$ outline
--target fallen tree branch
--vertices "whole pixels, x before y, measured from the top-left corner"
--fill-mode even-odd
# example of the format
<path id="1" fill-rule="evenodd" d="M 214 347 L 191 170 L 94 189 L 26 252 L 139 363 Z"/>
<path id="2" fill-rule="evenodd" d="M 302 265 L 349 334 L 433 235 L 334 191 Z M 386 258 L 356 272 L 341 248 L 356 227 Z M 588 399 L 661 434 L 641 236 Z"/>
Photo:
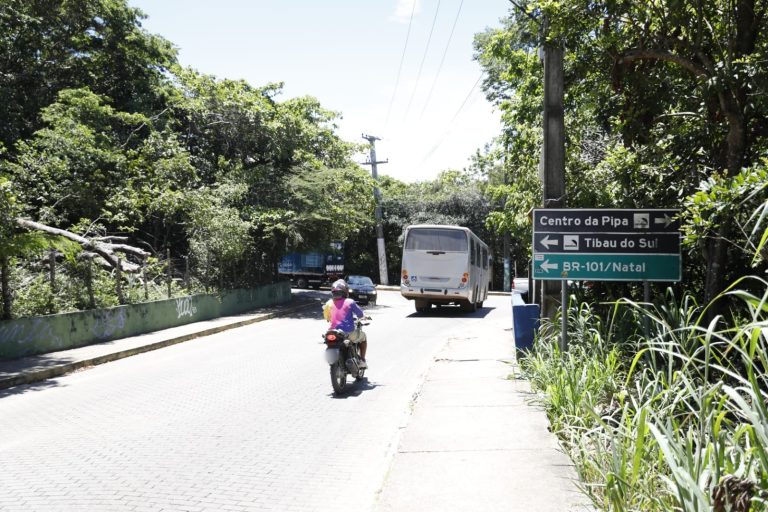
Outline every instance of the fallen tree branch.
<path id="1" fill-rule="evenodd" d="M 118 257 L 115 253 L 117 251 L 136 256 L 142 259 L 149 257 L 150 253 L 140 248 L 124 244 L 114 244 L 86 238 L 75 233 L 61 229 L 45 225 L 28 219 L 16 218 L 15 220 L 18 225 L 25 228 L 63 237 L 73 241 L 79 244 L 85 249 L 96 253 L 108 263 L 113 268 L 118 268 L 118 260 L 122 270 L 128 272 L 138 272 L 142 266 Z"/>
<path id="2" fill-rule="evenodd" d="M 118 242 L 127 242 L 130 238 L 123 236 L 101 236 L 97 237 L 93 237 L 92 240 L 99 242 L 107 242 L 111 243 Z"/>

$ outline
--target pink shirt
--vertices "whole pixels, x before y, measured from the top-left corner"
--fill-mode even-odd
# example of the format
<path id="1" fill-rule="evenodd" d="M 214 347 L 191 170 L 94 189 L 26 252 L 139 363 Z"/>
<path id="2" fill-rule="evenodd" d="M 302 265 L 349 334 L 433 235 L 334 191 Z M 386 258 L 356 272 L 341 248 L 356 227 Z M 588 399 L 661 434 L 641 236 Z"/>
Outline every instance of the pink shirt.
<path id="1" fill-rule="evenodd" d="M 355 330 L 355 317 L 363 317 L 364 313 L 354 300 L 347 298 L 345 299 L 340 298 L 336 299 L 332 299 L 329 309 L 330 323 L 330 329 L 340 329 L 348 333 Z"/>

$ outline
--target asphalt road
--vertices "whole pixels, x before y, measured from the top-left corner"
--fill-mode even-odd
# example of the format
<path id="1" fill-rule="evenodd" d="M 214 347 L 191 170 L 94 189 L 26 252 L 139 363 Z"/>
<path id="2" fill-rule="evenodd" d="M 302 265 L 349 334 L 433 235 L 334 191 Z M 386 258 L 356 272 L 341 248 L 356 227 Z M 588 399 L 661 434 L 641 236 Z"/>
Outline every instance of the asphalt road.
<path id="1" fill-rule="evenodd" d="M 421 316 L 396 292 L 383 291 L 376 307 L 367 308 L 374 320 L 366 329 L 369 339 L 367 382 L 357 383 L 344 398 L 333 397 L 320 336 L 324 327 L 319 304 L 316 308 L 106 364 L 32 386 L 21 386 L 0 394 L 0 510 L 220 511 L 227 510 L 323 511 L 349 509 L 370 510 L 381 487 L 411 410 L 410 406 L 434 357 L 449 340 L 461 335 L 463 326 L 477 328 L 487 315 L 509 315 L 509 297 L 489 297 L 483 310 L 468 315 L 446 308 Z"/>

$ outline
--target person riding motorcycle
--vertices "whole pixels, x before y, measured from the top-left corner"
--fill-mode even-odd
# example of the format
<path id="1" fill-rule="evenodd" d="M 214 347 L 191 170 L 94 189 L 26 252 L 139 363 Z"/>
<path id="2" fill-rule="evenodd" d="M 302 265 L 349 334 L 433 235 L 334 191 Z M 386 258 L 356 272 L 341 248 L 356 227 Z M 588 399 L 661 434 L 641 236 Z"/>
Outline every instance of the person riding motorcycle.
<path id="1" fill-rule="evenodd" d="M 332 298 L 327 301 L 323 307 L 323 313 L 324 317 L 329 323 L 329 329 L 339 329 L 343 331 L 347 334 L 350 341 L 360 343 L 361 368 L 367 368 L 366 356 L 367 346 L 367 338 L 360 325 L 356 322 L 356 318 L 365 318 L 364 312 L 354 300 L 349 298 L 349 292 L 347 284 L 342 278 L 331 284 Z"/>

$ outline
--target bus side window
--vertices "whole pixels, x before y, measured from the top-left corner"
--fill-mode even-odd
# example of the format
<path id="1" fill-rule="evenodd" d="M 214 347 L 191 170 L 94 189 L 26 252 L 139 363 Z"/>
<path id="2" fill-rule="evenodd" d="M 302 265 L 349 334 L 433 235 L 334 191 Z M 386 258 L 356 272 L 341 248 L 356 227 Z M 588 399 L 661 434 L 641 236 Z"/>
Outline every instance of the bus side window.
<path id="1" fill-rule="evenodd" d="M 474 239 L 470 239 L 470 261 L 472 265 L 474 265 L 476 260 L 475 255 L 475 243 Z"/>
<path id="2" fill-rule="evenodd" d="M 488 260 L 487 249 L 483 247 L 482 252 L 482 265 L 483 269 L 487 269 L 488 267 Z"/>

